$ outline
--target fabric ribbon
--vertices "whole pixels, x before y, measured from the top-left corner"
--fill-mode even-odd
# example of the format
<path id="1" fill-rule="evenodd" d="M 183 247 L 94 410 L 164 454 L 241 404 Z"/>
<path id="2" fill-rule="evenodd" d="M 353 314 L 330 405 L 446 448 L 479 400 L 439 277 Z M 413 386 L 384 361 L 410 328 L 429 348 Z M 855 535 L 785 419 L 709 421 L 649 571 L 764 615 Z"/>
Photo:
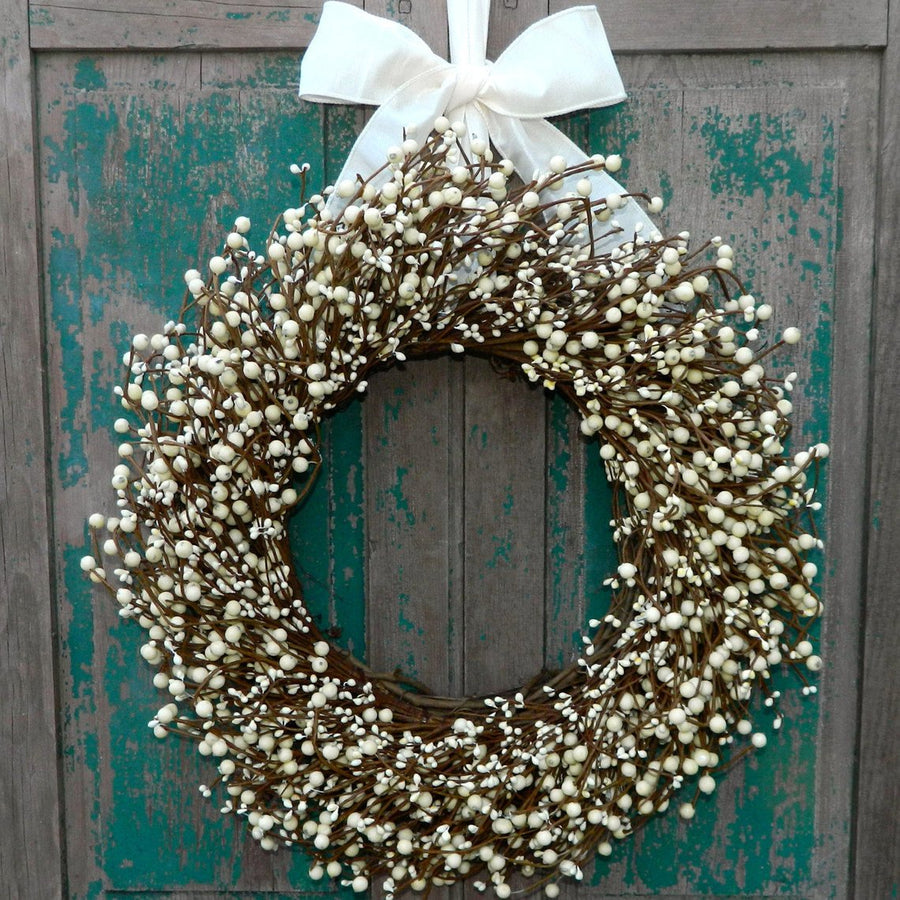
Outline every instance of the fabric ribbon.
<path id="1" fill-rule="evenodd" d="M 374 16 L 348 4 L 329 0 L 324 5 L 318 29 L 305 54 L 301 65 L 300 96 L 309 101 L 374 105 L 378 107 L 357 140 L 336 182 L 370 175 L 384 165 L 388 148 L 400 143 L 404 134 L 422 143 L 439 115 L 465 123 L 468 142 L 477 138 L 490 141 L 501 155 L 511 160 L 522 179 L 529 182 L 538 171 L 546 172 L 552 156 L 562 156 L 570 166 L 585 163 L 589 157 L 545 118 L 585 108 L 609 106 L 627 97 L 600 18 L 594 6 L 573 7 L 532 24 L 492 63 L 485 58 L 490 0 L 447 0 L 451 62 L 435 54 L 421 38 L 400 23 Z M 599 239 L 594 249 L 606 252 L 639 232 L 647 238 L 657 233 L 656 227 L 636 201 L 627 199 L 610 221 L 624 232 Z M 623 193 L 624 188 L 604 171 L 577 176 L 590 178 L 594 198 Z M 574 192 L 574 183 L 564 182 L 549 194 L 555 197 Z"/>

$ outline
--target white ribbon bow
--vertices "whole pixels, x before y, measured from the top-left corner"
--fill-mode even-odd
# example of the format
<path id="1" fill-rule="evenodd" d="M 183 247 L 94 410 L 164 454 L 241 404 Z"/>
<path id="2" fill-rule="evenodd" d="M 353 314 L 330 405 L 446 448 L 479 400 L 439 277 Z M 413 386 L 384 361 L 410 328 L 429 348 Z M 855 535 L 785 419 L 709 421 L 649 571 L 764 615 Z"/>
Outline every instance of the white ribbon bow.
<path id="1" fill-rule="evenodd" d="M 468 137 L 489 140 L 527 182 L 539 171 L 547 171 L 550 158 L 560 154 L 570 166 L 586 163 L 589 157 L 545 118 L 584 108 L 608 106 L 627 97 L 596 8 L 575 6 L 530 25 L 492 64 L 485 59 L 490 0 L 447 0 L 451 63 L 436 55 L 417 35 L 401 24 L 375 16 L 348 4 L 329 0 L 324 5 L 318 29 L 305 54 L 301 65 L 300 96 L 310 101 L 366 104 L 378 107 L 357 140 L 336 182 L 373 173 L 384 165 L 387 149 L 407 136 L 422 143 L 440 115 L 465 122 Z M 595 250 L 610 250 L 640 231 L 646 238 L 656 233 L 655 225 L 635 201 L 628 199 L 612 220 L 624 232 L 598 240 Z M 594 198 L 623 193 L 623 187 L 603 171 L 577 175 L 591 179 Z M 574 190 L 574 184 L 564 183 L 550 195 L 561 196 Z"/>

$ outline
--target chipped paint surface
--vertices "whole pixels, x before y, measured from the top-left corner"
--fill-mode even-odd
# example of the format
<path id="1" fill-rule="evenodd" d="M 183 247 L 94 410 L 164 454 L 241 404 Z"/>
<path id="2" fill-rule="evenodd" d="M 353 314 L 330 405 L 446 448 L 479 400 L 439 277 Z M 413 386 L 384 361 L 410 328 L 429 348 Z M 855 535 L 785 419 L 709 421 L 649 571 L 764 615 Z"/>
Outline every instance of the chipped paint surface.
<path id="1" fill-rule="evenodd" d="M 773 334 L 792 324 L 800 324 L 806 340 L 784 361 L 779 357 L 774 371 L 799 371 L 801 383 L 793 398 L 801 426 L 795 440 L 801 446 L 829 435 L 829 381 L 832 361 L 831 308 L 835 282 L 834 252 L 839 242 L 840 198 L 835 190 L 839 106 L 826 94 L 805 93 L 806 109 L 793 92 L 721 91 L 722 105 L 710 105 L 707 97 L 650 91 L 633 93 L 627 111 L 621 107 L 592 113 L 595 146 L 621 152 L 620 136 L 633 137 L 633 121 L 639 120 L 658 142 L 634 160 L 626 184 L 660 192 L 670 205 L 664 217 L 671 228 L 688 227 L 695 236 L 744 234 L 743 244 L 735 243 L 738 270 L 751 290 L 776 310 L 765 332 Z M 629 893 L 694 893 L 718 896 L 777 895 L 805 896 L 814 882 L 816 735 L 819 724 L 818 704 L 799 697 L 799 684 L 784 677 L 773 679 L 773 688 L 787 691 L 785 729 L 774 733 L 758 696 L 750 713 L 769 738 L 769 745 L 725 774 L 716 802 L 699 802 L 695 818 L 687 825 L 672 814 L 655 818 L 632 843 L 615 848 L 612 858 L 597 864 L 591 883 L 600 886 L 613 877 Z M 680 194 L 669 187 L 679 185 L 675 164 L 685 166 Z M 697 141 L 696 149 L 671 151 L 682 142 Z M 695 186 L 692 195 L 683 188 L 693 172 Z M 600 515 L 588 510 L 597 530 L 602 528 Z M 594 483 L 587 494 L 599 496 L 604 486 Z"/>
<path id="2" fill-rule="evenodd" d="M 249 87 L 205 85 L 179 91 L 166 84 L 167 58 L 156 60 L 160 74 L 143 89 L 123 90 L 115 61 L 87 56 L 72 58 L 70 70 L 46 75 L 55 90 L 43 106 L 42 159 L 49 226 L 46 243 L 50 335 L 55 367 L 63 376 L 53 393 L 54 457 L 61 509 L 69 502 L 71 521 L 112 503 L 108 485 L 112 420 L 118 415 L 111 389 L 120 377 L 120 357 L 134 331 L 151 332 L 179 313 L 183 291 L 182 272 L 212 254 L 238 212 L 249 214 L 261 241 L 281 206 L 296 203 L 297 186 L 287 170 L 291 162 L 307 160 L 321 179 L 321 117 L 314 108 L 299 104 L 291 89 L 260 89 L 248 104 Z M 145 725 L 163 699 L 150 685 L 152 670 L 139 659 L 140 631 L 127 623 L 116 624 L 115 610 L 100 608 L 78 569 L 87 534 L 78 526 L 60 559 L 65 596 L 61 613 L 61 647 L 66 666 L 64 709 L 65 754 L 71 806 L 86 805 L 88 833 L 76 837 L 91 855 L 72 864 L 72 897 L 105 896 L 108 889 L 146 892 L 199 883 L 223 892 L 242 881 L 244 830 L 216 813 L 216 801 L 202 800 L 195 787 L 215 776 L 211 765 L 178 741 L 156 741 Z M 359 546 L 361 488 L 358 427 L 333 436 L 326 427 L 322 444 L 334 470 L 314 500 L 331 492 L 345 497 L 341 516 L 327 506 L 316 528 L 304 529 L 310 598 L 325 621 L 341 619 L 344 643 L 358 651 L 362 647 L 361 598 L 356 571 L 335 557 L 334 546 Z M 280 68 L 279 84 L 292 83 L 297 59 L 287 56 L 261 65 L 245 82 L 272 84 L 272 68 Z M 301 854 L 282 855 L 278 873 L 283 884 L 312 889 Z M 335 609 L 350 594 L 352 609 Z M 329 586 L 317 593 L 317 580 Z"/>
<path id="3" fill-rule="evenodd" d="M 360 122 L 355 111 L 322 115 L 294 98 L 295 58 L 260 58 L 257 65 L 181 89 L 168 80 L 166 56 L 140 87 L 122 88 L 126 78 L 112 59 L 77 55 L 43 79 L 41 146 L 49 229 L 45 239 L 52 366 L 63 373 L 51 397 L 56 490 L 72 524 L 90 511 L 108 476 L 118 358 L 133 330 L 149 331 L 177 313 L 182 297 L 181 271 L 212 252 L 234 215 L 246 212 L 258 226 L 267 226 L 282 204 L 297 202 L 288 164 L 308 159 L 318 180 L 336 172 Z M 721 105 L 676 90 L 635 91 L 630 105 L 572 117 L 565 125 L 579 143 L 625 155 L 624 182 L 665 196 L 669 225 L 680 228 L 682 213 L 698 236 L 714 229 L 745 236 L 736 250 L 749 283 L 776 306 L 774 329 L 800 321 L 809 338 L 789 367 L 803 373 L 797 400 L 801 442 L 827 435 L 835 247 L 839 244 L 840 205 L 835 176 L 839 108 L 828 98 L 801 110 L 790 93 L 723 92 Z M 74 881 L 76 897 L 154 895 L 178 886 L 203 886 L 226 898 L 245 875 L 242 831 L 192 791 L 213 772 L 194 752 L 173 741 L 155 742 L 145 725 L 161 701 L 149 684 L 151 672 L 137 657 L 141 633 L 96 604 L 77 567 L 86 533 L 70 523 L 60 564 L 65 593 L 60 618 L 65 675 L 64 721 L 66 777 L 87 800 L 89 858 Z M 621 883 L 624 893 L 699 893 L 714 896 L 805 895 L 813 873 L 816 706 L 788 699 L 789 727 L 727 777 L 715 802 L 701 802 L 692 824 L 665 815 L 596 867 L 593 884 Z M 609 529 L 611 493 L 598 458 L 583 442 L 571 440 L 571 414 L 556 398 L 549 403 L 545 512 L 547 527 L 543 664 L 560 665 L 573 652 L 584 619 L 603 615 L 608 600 L 602 581 L 616 565 Z M 365 655 L 365 485 L 361 407 L 358 403 L 324 424 L 320 440 L 324 464 L 302 509 L 291 522 L 292 547 L 307 601 L 336 643 Z M 369 505 L 388 517 L 399 547 L 436 527 L 409 493 L 414 464 L 397 459 L 394 480 Z M 526 483 L 503 485 L 494 530 L 478 525 L 488 548 L 484 578 L 508 565 L 516 545 L 511 528 Z M 408 593 L 399 592 L 390 619 L 413 647 L 427 629 Z M 279 854 L 270 883 L 312 893 L 301 854 Z M 585 553 L 571 557 L 573 526 L 562 498 L 584 490 Z M 378 412 L 385 436 L 414 396 L 400 390 Z M 483 450 L 492 442 L 491 429 L 475 424 L 462 437 Z M 691 145 L 658 158 L 668 132 Z M 411 648 L 396 663 L 415 678 L 420 664 Z M 458 639 L 466 624 L 447 618 L 447 644 Z M 434 446 L 444 439 L 435 427 L 421 437 Z"/>

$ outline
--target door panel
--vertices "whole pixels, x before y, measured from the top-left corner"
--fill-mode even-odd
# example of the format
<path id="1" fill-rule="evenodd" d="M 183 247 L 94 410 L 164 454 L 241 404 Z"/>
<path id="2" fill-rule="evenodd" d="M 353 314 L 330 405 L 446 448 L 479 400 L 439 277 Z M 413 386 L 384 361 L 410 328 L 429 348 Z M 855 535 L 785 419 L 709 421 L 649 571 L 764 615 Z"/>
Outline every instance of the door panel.
<path id="1" fill-rule="evenodd" d="M 246 896 L 334 892 L 336 886 L 308 881 L 301 852 L 262 853 L 245 834 L 243 824 L 217 814 L 218 799 L 203 800 L 196 786 L 212 778 L 212 767 L 185 743 L 155 740 L 145 725 L 161 703 L 139 654 L 143 634 L 83 582 L 79 568 L 90 511 L 111 511 L 116 409 L 112 392 L 130 334 L 154 331 L 179 312 L 185 268 L 203 268 L 238 213 L 250 215 L 259 242 L 281 207 L 299 202 L 290 163 L 309 161 L 313 187 L 335 174 L 362 122 L 358 111 L 301 104 L 295 97 L 295 54 L 45 53 L 38 58 L 38 108 L 55 535 L 58 565 L 64 784 L 71 896 L 191 896 L 192 890 Z M 602 581 L 615 565 L 608 531 L 610 493 L 593 446 L 581 439 L 574 416 L 558 400 L 498 376 L 484 361 L 451 359 L 410 365 L 374 378 L 368 396 L 325 423 L 323 473 L 291 526 L 295 561 L 309 602 L 334 639 L 385 671 L 397 667 L 439 693 L 474 693 L 511 686 L 573 657 L 584 621 L 604 608 Z M 847 95 L 874 76 L 874 60 L 784 54 L 767 57 L 633 57 L 621 61 L 632 98 L 621 107 L 576 115 L 559 124 L 583 147 L 624 154 L 624 184 L 666 198 L 665 228 L 734 240 L 738 269 L 775 310 L 769 334 L 798 323 L 807 338 L 780 366 L 801 376 L 796 399 L 797 444 L 822 439 L 862 452 L 849 396 L 832 384 L 834 353 L 863 340 L 868 328 L 861 285 L 846 274 L 871 254 L 871 237 L 843 237 L 865 215 L 866 191 L 845 194 L 854 172 L 871 164 L 871 143 L 860 130 L 868 101 L 848 111 Z M 850 777 L 839 762 L 852 745 L 855 696 L 849 688 L 858 631 L 857 598 L 845 590 L 858 563 L 859 536 L 839 516 L 848 487 L 827 494 L 840 505 L 821 526 L 847 552 L 843 570 L 824 565 L 822 588 L 829 609 L 822 636 L 829 665 L 819 698 L 800 699 L 797 681 L 780 678 L 788 727 L 726 775 L 689 825 L 668 814 L 617 850 L 565 896 L 841 896 L 846 883 Z"/>

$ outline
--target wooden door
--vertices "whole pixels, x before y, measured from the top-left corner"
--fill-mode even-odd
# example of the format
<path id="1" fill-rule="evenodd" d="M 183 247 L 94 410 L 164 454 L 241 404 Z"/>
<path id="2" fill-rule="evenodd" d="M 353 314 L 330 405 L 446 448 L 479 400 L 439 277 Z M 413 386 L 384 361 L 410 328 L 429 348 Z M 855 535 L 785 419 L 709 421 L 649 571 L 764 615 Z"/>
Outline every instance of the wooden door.
<path id="1" fill-rule="evenodd" d="M 298 61 L 321 6 L 176 2 L 157 9 L 119 2 L 15 3 L 5 34 L 7 105 L 4 122 L 9 178 L 5 183 L 7 296 L 3 301 L 4 560 L 7 607 L 0 664 L 10 686 L 10 711 L 0 742 L 9 749 L 8 833 L 0 838 L 0 872 L 11 897 L 277 897 L 341 893 L 338 885 L 309 881 L 302 853 L 266 854 L 197 790 L 213 769 L 188 744 L 154 739 L 145 725 L 161 703 L 138 652 L 143 635 L 82 579 L 87 514 L 113 506 L 108 481 L 115 459 L 113 388 L 130 334 L 154 331 L 179 312 L 185 268 L 204 266 L 237 214 L 247 214 L 263 234 L 280 210 L 298 200 L 290 163 L 309 162 L 313 185 L 333 179 L 365 117 L 360 109 L 306 105 L 295 98 Z M 835 452 L 827 468 L 822 645 L 827 664 L 816 697 L 801 698 L 796 680 L 781 678 L 787 725 L 764 750 L 730 770 L 690 824 L 664 815 L 567 890 L 566 897 L 882 897 L 897 883 L 896 788 L 879 780 L 893 756 L 896 702 L 884 667 L 897 618 L 886 615 L 891 557 L 886 541 L 898 504 L 890 473 L 893 368 L 873 371 L 870 342 L 886 360 L 895 305 L 888 272 L 872 274 L 895 234 L 896 187 L 878 169 L 893 158 L 897 53 L 887 34 L 887 4 L 873 0 L 850 10 L 832 1 L 804 10 L 748 0 L 727 5 L 643 3 L 640 8 L 610 0 L 599 5 L 631 99 L 615 109 L 579 113 L 559 123 L 582 147 L 623 154 L 625 185 L 665 197 L 664 230 L 723 235 L 734 244 L 739 271 L 776 309 L 771 332 L 798 323 L 807 339 L 783 366 L 798 371 L 796 441 L 830 440 Z M 367 397 L 326 423 L 324 476 L 292 524 L 295 561 L 309 602 L 335 639 L 383 670 L 399 668 L 436 692 L 460 695 L 509 687 L 572 658 L 583 623 L 604 607 L 603 579 L 613 566 L 606 478 L 565 404 L 471 359 L 410 364 L 374 379 Z M 446 55 L 444 3 L 365 3 L 369 11 L 401 18 Z M 494 2 L 489 55 L 494 56 L 529 23 L 565 3 Z M 869 514 L 878 516 L 864 583 Z"/>

